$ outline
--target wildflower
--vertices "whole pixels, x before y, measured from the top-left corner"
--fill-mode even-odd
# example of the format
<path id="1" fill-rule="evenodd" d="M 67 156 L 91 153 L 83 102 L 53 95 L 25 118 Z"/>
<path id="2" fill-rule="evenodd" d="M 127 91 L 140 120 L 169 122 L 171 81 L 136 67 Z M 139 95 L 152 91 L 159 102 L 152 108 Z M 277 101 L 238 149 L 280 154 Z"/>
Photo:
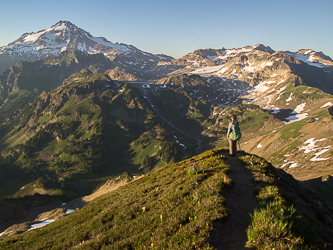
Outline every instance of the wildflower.
<path id="1" fill-rule="evenodd" d="M 193 170 L 195 166 L 195 163 L 191 166 L 190 171 L 194 171 Z"/>

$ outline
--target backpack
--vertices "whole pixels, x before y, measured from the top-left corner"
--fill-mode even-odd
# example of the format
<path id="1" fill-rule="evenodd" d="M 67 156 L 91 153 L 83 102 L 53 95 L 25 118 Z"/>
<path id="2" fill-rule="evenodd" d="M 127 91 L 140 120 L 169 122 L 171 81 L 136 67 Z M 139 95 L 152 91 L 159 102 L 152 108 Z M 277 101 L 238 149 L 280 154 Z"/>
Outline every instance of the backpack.
<path id="1" fill-rule="evenodd" d="M 241 139 L 242 135 L 240 131 L 240 126 L 238 122 L 235 124 L 233 124 L 233 129 L 229 136 L 230 138 L 230 139 L 234 140 L 238 140 Z"/>

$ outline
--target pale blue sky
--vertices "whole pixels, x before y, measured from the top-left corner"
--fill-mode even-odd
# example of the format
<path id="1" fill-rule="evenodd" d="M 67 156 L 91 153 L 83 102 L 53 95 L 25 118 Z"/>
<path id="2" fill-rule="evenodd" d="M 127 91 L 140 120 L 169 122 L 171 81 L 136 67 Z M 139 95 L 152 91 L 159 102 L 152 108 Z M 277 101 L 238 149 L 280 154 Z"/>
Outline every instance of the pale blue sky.
<path id="1" fill-rule="evenodd" d="M 277 51 L 282 50 L 296 51 L 300 49 L 311 49 L 322 52 L 333 59 L 333 0 L 228 0 L 207 0 L 203 1 L 191 0 L 115 0 L 59 0 L 55 1 L 41 0 L 0 0 L 1 11 L 0 20 L 0 46 L 4 46 L 20 37 L 25 32 L 36 32 L 50 27 L 61 20 L 70 21 L 77 26 L 89 32 L 94 36 L 102 36 L 112 42 L 130 44 L 144 51 L 156 54 L 161 53 L 178 58 L 197 49 L 215 48 L 236 48 L 261 43 Z"/>

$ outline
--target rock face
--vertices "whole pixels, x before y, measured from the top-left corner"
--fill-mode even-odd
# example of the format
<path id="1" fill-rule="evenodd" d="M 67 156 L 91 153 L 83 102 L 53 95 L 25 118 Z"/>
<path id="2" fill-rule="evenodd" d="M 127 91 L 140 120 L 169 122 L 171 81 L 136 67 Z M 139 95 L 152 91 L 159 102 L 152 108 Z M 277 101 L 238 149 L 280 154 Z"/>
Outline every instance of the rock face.
<path id="1" fill-rule="evenodd" d="M 134 75 L 125 71 L 125 70 L 117 66 L 116 68 L 112 69 L 106 71 L 106 75 L 107 73 L 111 79 L 122 81 L 133 81 L 137 80 L 137 77 Z"/>

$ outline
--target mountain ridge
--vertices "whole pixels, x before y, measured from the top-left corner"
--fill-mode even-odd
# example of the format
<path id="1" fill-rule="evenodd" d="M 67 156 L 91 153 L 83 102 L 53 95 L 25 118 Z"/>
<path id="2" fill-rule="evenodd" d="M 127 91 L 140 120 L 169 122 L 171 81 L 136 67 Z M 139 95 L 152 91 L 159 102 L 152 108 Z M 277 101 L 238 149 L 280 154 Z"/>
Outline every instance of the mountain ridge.
<path id="1" fill-rule="evenodd" d="M 154 55 L 150 53 L 142 51 L 131 45 L 112 43 L 102 37 L 98 38 L 94 37 L 88 32 L 76 26 L 68 21 L 60 21 L 48 29 L 43 30 L 36 33 L 26 33 L 18 39 L 6 46 L 0 47 L 0 72 L 12 66 L 19 60 L 34 61 L 48 55 L 58 56 L 62 51 L 73 49 L 94 54 L 97 53 L 102 53 L 111 60 L 114 60 L 116 55 L 124 57 L 119 62 L 119 67 L 126 67 L 138 65 L 138 69 L 150 68 L 155 71 L 152 67 L 161 66 L 173 66 L 173 72 L 176 66 L 191 66 L 195 68 L 199 66 L 210 66 L 223 64 L 240 53 L 246 53 L 255 50 L 271 53 L 276 52 L 268 46 L 260 44 L 253 46 L 246 46 L 242 48 L 234 49 L 226 49 L 224 48 L 216 50 L 212 49 L 200 49 L 186 55 L 178 59 L 173 59 L 172 57 L 163 55 Z M 286 52 L 313 66 L 324 67 L 333 65 L 332 59 L 321 52 L 316 52 L 312 50 L 307 50 L 301 49 L 296 52 Z M 145 60 L 140 63 L 142 56 L 149 56 Z M 134 52 L 139 53 L 139 56 L 135 56 L 131 58 Z M 166 72 L 170 73 L 170 69 Z"/>
<path id="2" fill-rule="evenodd" d="M 282 249 L 328 249 L 332 241 L 332 206 L 305 189 L 289 175 L 272 167 L 268 162 L 261 158 L 240 151 L 240 161 L 226 156 L 227 149 L 215 149 L 174 164 L 161 168 L 135 181 L 97 198 L 81 209 L 51 223 L 39 229 L 31 230 L 23 234 L 0 239 L 0 246 L 6 249 L 12 248 L 23 249 L 28 247 L 31 249 L 56 247 L 98 248 L 103 246 L 110 248 L 138 248 L 149 247 L 210 249 L 228 246 L 241 248 L 250 247 L 258 249 L 269 249 L 278 247 Z M 232 198 L 239 196 L 238 192 L 242 192 L 254 203 L 246 209 L 241 207 L 243 200 Z M 234 232 L 232 238 L 221 229 L 230 222 L 232 227 L 228 227 L 229 232 Z M 244 218 L 238 222 L 234 216 L 239 216 L 232 206 L 236 206 Z M 242 178 L 235 178 L 235 176 L 248 178 L 244 183 Z M 260 222 L 261 216 L 265 216 L 265 222 Z"/>

